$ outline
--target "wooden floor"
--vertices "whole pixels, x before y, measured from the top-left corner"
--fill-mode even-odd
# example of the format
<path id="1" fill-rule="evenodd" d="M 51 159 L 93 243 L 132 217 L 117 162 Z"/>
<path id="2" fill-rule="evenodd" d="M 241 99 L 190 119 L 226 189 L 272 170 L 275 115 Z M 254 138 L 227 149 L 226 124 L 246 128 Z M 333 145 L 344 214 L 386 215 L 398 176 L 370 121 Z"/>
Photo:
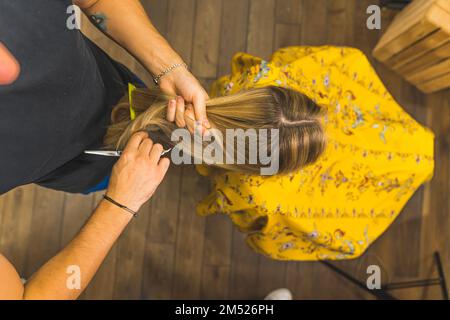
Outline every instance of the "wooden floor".
<path id="1" fill-rule="evenodd" d="M 240 299 L 261 298 L 272 289 L 285 286 L 292 290 L 296 299 L 362 299 L 370 297 L 316 262 L 283 262 L 273 261 L 254 253 L 245 245 L 243 236 L 222 216 L 204 218 L 196 216 L 194 209 L 197 202 L 209 192 L 209 182 L 195 173 L 192 167 L 178 167 L 174 166 L 150 203 L 143 208 L 139 218 L 133 221 L 113 249 L 84 295 L 83 299 L 164 299 L 173 298 Z M 315 45 L 328 44 L 354 46 L 362 49 L 368 56 L 380 36 L 380 31 L 366 29 L 366 9 L 372 0 L 142 0 L 157 27 L 168 39 L 206 86 L 219 76 L 229 72 L 231 56 L 238 51 L 245 51 L 267 59 L 276 48 L 291 45 Z M 360 259 L 336 264 L 356 277 L 366 279 L 366 266 L 376 263 L 382 267 L 384 280 L 399 281 L 434 275 L 432 254 L 436 249 L 441 252 L 448 278 L 450 279 L 450 202 L 449 198 L 450 134 L 450 90 L 436 94 L 424 95 L 380 64 L 374 62 L 377 71 L 388 88 L 401 105 L 419 121 L 433 129 L 436 135 L 436 169 L 434 179 L 417 192 L 391 227 Z M 22 275 L 28 277 L 72 238 L 94 208 L 100 195 L 81 196 L 61 193 L 26 185 L 0 197 L 0 250 L 15 264 Z M 85 31 L 113 56 L 124 63 L 146 80 L 150 80 L 141 67 L 122 50 L 90 28 Z M 397 295 L 402 298 L 440 299 L 439 289 L 398 290 Z M 393 12 L 383 12 L 382 30 L 386 27 L 393 16 Z"/>

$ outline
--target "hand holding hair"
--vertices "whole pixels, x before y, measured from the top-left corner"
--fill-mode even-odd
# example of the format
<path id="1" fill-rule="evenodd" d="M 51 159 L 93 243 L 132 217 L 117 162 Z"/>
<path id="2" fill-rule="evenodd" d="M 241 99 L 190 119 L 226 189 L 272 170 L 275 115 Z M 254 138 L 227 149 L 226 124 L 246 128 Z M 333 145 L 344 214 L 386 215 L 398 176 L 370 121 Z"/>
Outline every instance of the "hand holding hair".
<path id="1" fill-rule="evenodd" d="M 171 95 L 180 95 L 176 99 L 172 99 L 169 103 L 169 111 L 172 115 L 175 108 L 175 123 L 180 127 L 185 127 L 186 125 L 184 117 L 185 107 L 186 102 L 192 106 L 195 120 L 200 122 L 205 129 L 211 128 L 206 112 L 206 101 L 209 97 L 205 90 L 194 76 L 185 68 L 176 68 L 160 79 L 160 89 L 165 93 Z"/>
<path id="2" fill-rule="evenodd" d="M 192 104 L 186 104 L 184 100 L 181 96 L 177 96 L 176 99 L 171 99 L 168 103 L 166 119 L 170 122 L 175 122 L 177 126 L 181 128 L 186 127 L 191 133 L 194 133 L 196 122 L 194 109 Z M 203 132 L 207 129 L 203 126 L 202 126 Z"/>
<path id="3" fill-rule="evenodd" d="M 325 110 L 305 95 L 297 91 L 281 87 L 269 86 L 267 87 L 253 88 L 233 94 L 214 98 L 206 101 L 208 115 L 211 126 L 215 132 L 220 132 L 224 138 L 228 129 L 256 130 L 263 129 L 277 129 L 279 133 L 278 149 L 279 161 L 279 174 L 290 173 L 316 161 L 326 148 L 326 135 L 324 131 L 322 118 Z M 174 102 L 172 96 L 163 95 L 160 91 L 152 89 L 139 89 L 134 92 L 133 98 L 136 117 L 132 122 L 129 117 L 112 117 L 112 124 L 108 129 L 104 141 L 105 147 L 118 149 L 122 149 L 133 133 L 143 130 L 159 132 L 170 140 L 173 131 L 180 126 L 185 126 L 193 133 L 196 122 L 194 116 L 195 106 L 187 105 L 181 97 Z M 260 174 L 260 168 L 265 165 L 260 162 L 252 165 L 249 161 L 249 153 L 245 152 L 240 156 L 246 159 L 242 164 L 235 163 L 231 164 L 210 162 L 212 167 L 254 174 Z M 129 109 L 128 97 L 121 102 L 115 108 Z M 236 160 L 239 156 L 239 148 L 235 148 L 230 156 Z M 208 143 L 208 139 L 202 142 L 205 147 Z M 222 148 L 224 155 L 228 150 Z"/>

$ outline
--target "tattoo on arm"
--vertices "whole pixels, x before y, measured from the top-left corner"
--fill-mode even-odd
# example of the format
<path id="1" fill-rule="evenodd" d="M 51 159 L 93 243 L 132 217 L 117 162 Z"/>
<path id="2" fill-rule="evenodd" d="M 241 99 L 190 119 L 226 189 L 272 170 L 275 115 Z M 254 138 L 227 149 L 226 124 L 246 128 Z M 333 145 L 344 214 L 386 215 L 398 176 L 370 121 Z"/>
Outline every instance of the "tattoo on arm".
<path id="1" fill-rule="evenodd" d="M 102 13 L 98 13 L 91 15 L 90 18 L 93 21 L 94 25 L 102 31 L 105 32 L 107 32 L 107 16 Z"/>

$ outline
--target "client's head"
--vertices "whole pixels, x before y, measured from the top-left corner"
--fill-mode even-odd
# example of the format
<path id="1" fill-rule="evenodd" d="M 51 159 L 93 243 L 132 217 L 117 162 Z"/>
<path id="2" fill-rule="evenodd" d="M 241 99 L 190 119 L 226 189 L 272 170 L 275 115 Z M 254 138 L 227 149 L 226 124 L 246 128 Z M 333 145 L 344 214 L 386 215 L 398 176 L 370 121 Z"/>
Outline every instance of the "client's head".
<path id="1" fill-rule="evenodd" d="M 255 88 L 237 93 L 208 100 L 206 109 L 208 118 L 212 128 L 213 141 L 227 136 L 227 129 L 241 129 L 245 132 L 253 131 L 257 133 L 263 129 L 267 129 L 267 137 L 271 145 L 271 129 L 278 129 L 277 153 L 279 166 L 277 172 L 282 174 L 292 172 L 316 161 L 325 149 L 326 139 L 322 123 L 323 109 L 302 93 L 289 89 L 272 86 Z M 123 99 L 114 109 L 112 119 L 113 124 L 109 128 L 104 142 L 107 146 L 120 149 L 124 146 L 133 133 L 142 130 L 157 131 L 170 139 L 172 132 L 178 128 L 175 124 L 166 120 L 167 102 L 171 98 L 158 92 L 146 89 L 139 89 L 132 94 L 133 106 L 136 113 L 136 119 L 130 122 L 128 97 Z M 251 156 L 249 145 L 252 141 L 252 134 L 245 135 L 245 147 L 243 151 L 236 147 L 231 148 L 233 159 L 245 159 L 244 163 L 216 163 L 211 165 L 219 168 L 247 173 L 258 174 L 261 167 L 267 166 L 259 161 L 255 163 L 250 161 Z M 230 142 L 226 140 L 222 151 L 224 160 L 227 155 L 226 144 Z M 256 139 L 261 139 L 260 135 L 256 134 Z"/>

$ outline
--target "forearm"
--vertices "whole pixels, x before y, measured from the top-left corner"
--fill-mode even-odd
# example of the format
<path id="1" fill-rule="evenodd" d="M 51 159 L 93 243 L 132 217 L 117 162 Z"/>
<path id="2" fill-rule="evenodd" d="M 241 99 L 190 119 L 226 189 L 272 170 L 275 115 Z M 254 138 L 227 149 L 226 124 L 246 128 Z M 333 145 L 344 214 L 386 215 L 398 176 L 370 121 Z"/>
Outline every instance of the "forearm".
<path id="1" fill-rule="evenodd" d="M 182 61 L 181 57 L 176 53 L 156 29 L 151 22 L 146 13 L 139 0 L 79 0 L 73 2 L 78 5 L 96 26 L 128 51 L 148 69 L 152 74 L 157 75 L 170 66 L 174 64 Z"/>
<path id="2" fill-rule="evenodd" d="M 37 271 L 25 285 L 24 295 L 24 299 L 76 299 L 88 285 L 111 248 L 119 236 L 132 218 L 131 214 L 103 200 L 99 206 L 85 225 L 74 239 L 60 252 Z M 67 280 L 71 275 L 68 271 L 70 266 L 75 266 L 80 269 L 81 285 L 79 289 L 70 288 L 67 284 Z"/>

